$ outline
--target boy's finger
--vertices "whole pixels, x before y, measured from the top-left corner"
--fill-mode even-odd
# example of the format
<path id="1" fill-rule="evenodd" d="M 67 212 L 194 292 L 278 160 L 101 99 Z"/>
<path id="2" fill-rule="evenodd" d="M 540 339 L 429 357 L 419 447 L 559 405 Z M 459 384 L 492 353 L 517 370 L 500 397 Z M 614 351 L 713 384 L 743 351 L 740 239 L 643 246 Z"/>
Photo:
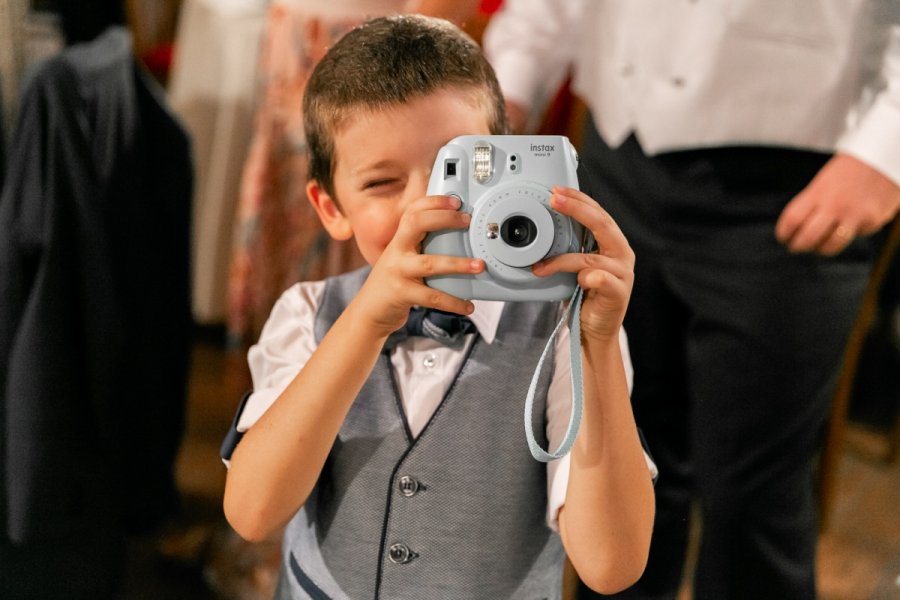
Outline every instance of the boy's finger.
<path id="1" fill-rule="evenodd" d="M 618 255 L 626 251 L 630 251 L 630 246 L 621 230 L 611 215 L 593 199 L 581 192 L 572 188 L 554 187 L 550 205 L 557 211 L 573 218 L 592 232 L 603 254 Z"/>
<path id="2" fill-rule="evenodd" d="M 414 305 L 431 308 L 463 315 L 470 315 L 474 310 L 474 304 L 470 301 L 459 298 L 444 292 L 439 291 L 425 286 L 422 286 L 413 292 L 411 300 Z"/>
<path id="3" fill-rule="evenodd" d="M 468 275 L 481 273 L 485 268 L 484 260 L 467 257 L 459 257 L 440 255 L 417 254 L 404 261 L 402 269 L 404 277 L 419 279 L 432 276 L 441 275 L 463 274 Z"/>
<path id="4" fill-rule="evenodd" d="M 467 228 L 471 219 L 471 214 L 459 210 L 459 198 L 444 196 L 429 196 L 417 200 L 404 212 L 395 237 L 399 237 L 404 242 L 414 245 L 419 243 L 427 233 L 447 229 L 462 229 Z"/>
<path id="5" fill-rule="evenodd" d="M 450 195 L 433 195 L 419 198 L 410 203 L 404 211 L 402 218 L 408 218 L 418 214 L 435 211 L 448 212 L 453 212 L 459 214 L 465 214 L 459 210 L 461 202 L 458 197 Z"/>
<path id="6" fill-rule="evenodd" d="M 446 210 L 428 210 L 404 215 L 405 223 L 407 229 L 412 236 L 421 238 L 422 235 L 431 232 L 439 231 L 445 229 L 453 229 L 468 228 L 472 216 L 468 213 Z"/>
<path id="7" fill-rule="evenodd" d="M 534 274 L 540 277 L 545 277 L 560 272 L 567 272 L 576 273 L 587 270 L 595 270 L 607 272 L 619 279 L 626 279 L 633 276 L 633 261 L 592 253 L 593 254 L 570 253 L 555 256 L 535 264 L 533 268 Z"/>

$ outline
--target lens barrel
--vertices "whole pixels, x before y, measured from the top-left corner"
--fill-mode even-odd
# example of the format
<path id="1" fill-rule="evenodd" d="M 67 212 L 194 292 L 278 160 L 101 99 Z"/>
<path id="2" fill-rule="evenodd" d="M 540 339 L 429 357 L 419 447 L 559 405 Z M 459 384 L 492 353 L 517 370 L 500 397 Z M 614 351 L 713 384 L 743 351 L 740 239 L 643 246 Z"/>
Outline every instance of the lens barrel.
<path id="1" fill-rule="evenodd" d="M 538 232 L 535 223 L 529 218 L 523 215 L 514 215 L 502 223 L 500 234 L 503 241 L 510 246 L 517 248 L 523 248 L 533 243 L 537 237 Z"/>

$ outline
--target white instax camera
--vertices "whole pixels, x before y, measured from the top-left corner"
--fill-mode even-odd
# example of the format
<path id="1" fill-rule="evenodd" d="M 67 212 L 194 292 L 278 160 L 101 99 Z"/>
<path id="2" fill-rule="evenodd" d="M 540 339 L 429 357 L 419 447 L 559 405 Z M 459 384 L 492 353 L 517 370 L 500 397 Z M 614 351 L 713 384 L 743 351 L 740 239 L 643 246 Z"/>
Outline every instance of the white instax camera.
<path id="1" fill-rule="evenodd" d="M 486 269 L 477 275 L 442 275 L 425 278 L 427 285 L 465 299 L 517 301 L 553 301 L 569 298 L 577 283 L 575 273 L 559 273 L 546 277 L 537 277 L 531 273 L 531 265 L 547 257 L 584 250 L 584 231 L 580 224 L 550 208 L 551 188 L 556 185 L 578 188 L 577 170 L 578 156 L 570 141 L 565 136 L 523 135 L 467 135 L 454 138 L 438 152 L 427 189 L 427 195 L 455 195 L 461 200 L 461 210 L 472 214 L 469 230 L 444 230 L 428 234 L 423 244 L 423 253 L 479 258 L 485 261 Z"/>

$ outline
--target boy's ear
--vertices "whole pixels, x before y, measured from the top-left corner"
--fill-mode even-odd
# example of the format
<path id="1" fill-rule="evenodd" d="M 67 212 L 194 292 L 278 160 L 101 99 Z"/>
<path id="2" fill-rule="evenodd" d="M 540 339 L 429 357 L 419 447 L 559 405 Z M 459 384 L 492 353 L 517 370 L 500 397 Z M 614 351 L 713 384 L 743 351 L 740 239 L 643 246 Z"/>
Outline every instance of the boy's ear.
<path id="1" fill-rule="evenodd" d="M 354 235 L 349 221 L 343 214 L 335 199 L 315 180 L 310 180 L 306 188 L 307 198 L 312 205 L 324 227 L 331 237 L 340 241 L 349 240 Z"/>

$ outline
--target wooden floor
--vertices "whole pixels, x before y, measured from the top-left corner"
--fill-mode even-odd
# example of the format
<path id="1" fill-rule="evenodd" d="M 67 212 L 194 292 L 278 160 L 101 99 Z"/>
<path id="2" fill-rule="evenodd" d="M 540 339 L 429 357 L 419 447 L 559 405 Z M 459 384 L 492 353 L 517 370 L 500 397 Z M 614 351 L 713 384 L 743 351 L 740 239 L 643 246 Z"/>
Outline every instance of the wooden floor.
<path id="1" fill-rule="evenodd" d="M 885 453 L 880 448 L 884 438 L 855 427 L 848 434 L 848 447 L 841 462 L 836 503 L 827 528 L 820 540 L 818 563 L 821 595 L 823 600 L 900 600 L 900 461 L 886 462 L 880 457 Z"/>
<path id="2" fill-rule="evenodd" d="M 268 544 L 250 545 L 242 542 L 228 528 L 220 511 L 225 469 L 218 457 L 219 444 L 232 419 L 234 408 L 250 385 L 243 354 L 225 350 L 222 343 L 201 336 L 194 347 L 186 434 L 177 465 L 177 479 L 185 501 L 181 517 L 161 536 L 136 540 L 131 551 L 127 600 L 255 600 L 267 597 L 273 587 L 278 558 L 277 539 Z M 821 600 L 900 600 L 900 461 L 889 463 L 878 457 L 882 438 L 853 427 L 840 465 L 836 500 L 829 526 L 821 537 L 818 562 Z M 690 600 L 690 589 L 687 585 L 678 600 Z"/>

